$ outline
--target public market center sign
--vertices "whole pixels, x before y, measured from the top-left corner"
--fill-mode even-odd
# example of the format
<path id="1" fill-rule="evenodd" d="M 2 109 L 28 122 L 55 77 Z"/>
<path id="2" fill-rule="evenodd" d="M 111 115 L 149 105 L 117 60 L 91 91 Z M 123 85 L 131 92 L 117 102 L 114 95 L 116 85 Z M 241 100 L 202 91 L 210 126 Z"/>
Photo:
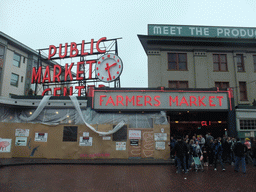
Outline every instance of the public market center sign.
<path id="1" fill-rule="evenodd" d="M 194 26 L 174 25 L 163 25 L 149 24 L 148 27 L 148 35 L 159 36 L 172 36 L 193 37 L 197 37 L 226 38 L 256 38 L 256 28 L 233 27 L 223 27 L 203 26 Z"/>
<path id="2" fill-rule="evenodd" d="M 173 91 L 139 90 L 112 90 L 114 91 L 107 90 L 95 90 L 94 93 L 93 108 L 96 110 L 167 110 L 171 109 L 184 110 L 201 110 L 228 110 L 229 108 L 230 99 L 228 99 L 228 92 L 188 92 L 180 91 L 182 92 Z"/>

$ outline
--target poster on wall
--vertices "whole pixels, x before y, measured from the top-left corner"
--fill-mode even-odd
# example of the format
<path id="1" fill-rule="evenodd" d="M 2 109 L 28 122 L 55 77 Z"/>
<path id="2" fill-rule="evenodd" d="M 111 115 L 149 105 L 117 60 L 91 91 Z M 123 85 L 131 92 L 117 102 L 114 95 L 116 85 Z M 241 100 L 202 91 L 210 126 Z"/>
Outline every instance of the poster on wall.
<path id="1" fill-rule="evenodd" d="M 28 137 L 29 135 L 29 129 L 16 129 L 15 132 L 15 136 L 18 137 Z"/>
<path id="2" fill-rule="evenodd" d="M 166 141 L 167 139 L 167 133 L 155 133 L 154 135 L 155 141 Z"/>
<path id="3" fill-rule="evenodd" d="M 83 132 L 83 137 L 89 137 L 89 132 Z"/>
<path id="4" fill-rule="evenodd" d="M 111 136 L 103 136 L 102 139 L 105 140 L 111 140 Z"/>
<path id="5" fill-rule="evenodd" d="M 126 150 L 126 142 L 116 142 L 116 150 Z"/>
<path id="6" fill-rule="evenodd" d="M 129 139 L 141 139 L 141 130 L 129 130 Z"/>
<path id="7" fill-rule="evenodd" d="M 157 150 L 165 150 L 165 142 L 155 142 L 156 151 Z"/>
<path id="8" fill-rule="evenodd" d="M 137 139 L 131 139 L 130 141 L 130 145 L 133 146 L 139 146 L 139 140 Z"/>
<path id="9" fill-rule="evenodd" d="M 35 141 L 40 142 L 47 142 L 48 134 L 49 133 L 41 133 L 37 132 L 36 134 L 35 132 Z"/>
<path id="10" fill-rule="evenodd" d="M 80 137 L 79 144 L 79 146 L 92 146 L 92 137 Z"/>
<path id="11" fill-rule="evenodd" d="M 27 137 L 16 137 L 15 144 L 15 146 L 27 146 Z"/>
<path id="12" fill-rule="evenodd" d="M 254 137 L 254 131 L 251 131 L 251 137 Z"/>
<path id="13" fill-rule="evenodd" d="M 11 152 L 11 147 L 12 139 L 10 139 L 0 138 L 0 153 L 5 152 Z"/>

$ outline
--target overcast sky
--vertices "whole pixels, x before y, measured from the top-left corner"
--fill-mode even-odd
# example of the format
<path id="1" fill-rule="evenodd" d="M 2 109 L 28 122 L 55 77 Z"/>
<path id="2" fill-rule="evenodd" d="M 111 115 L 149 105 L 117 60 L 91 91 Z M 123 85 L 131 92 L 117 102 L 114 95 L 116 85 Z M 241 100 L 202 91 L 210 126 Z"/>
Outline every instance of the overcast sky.
<path id="1" fill-rule="evenodd" d="M 109 39 L 122 37 L 118 42 L 118 53 L 123 62 L 124 67 L 121 77 L 121 87 L 148 87 L 147 72 L 147 56 L 137 36 L 138 34 L 147 35 L 147 24 L 154 24 L 198 25 L 215 26 L 256 27 L 256 0 L 214 0 L 210 1 L 206 0 L 158 0 L 154 1 L 144 0 L 93 0 L 95 1 L 84 0 L 0 0 L 0 30 L 10 36 L 33 49 L 47 48 L 51 45 L 57 45 L 73 42 L 80 43 L 84 40 L 89 43 L 92 38 L 96 40 L 102 37 Z"/>

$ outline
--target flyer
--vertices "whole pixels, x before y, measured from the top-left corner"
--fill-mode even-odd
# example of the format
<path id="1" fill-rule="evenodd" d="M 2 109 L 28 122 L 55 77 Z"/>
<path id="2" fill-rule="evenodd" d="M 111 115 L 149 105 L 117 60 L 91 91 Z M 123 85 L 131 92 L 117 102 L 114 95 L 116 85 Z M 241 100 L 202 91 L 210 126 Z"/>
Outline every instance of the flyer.
<path id="1" fill-rule="evenodd" d="M 15 144 L 15 146 L 27 146 L 27 137 L 16 137 Z"/>
<path id="2" fill-rule="evenodd" d="M 116 142 L 116 150 L 126 150 L 126 142 Z"/>
<path id="3" fill-rule="evenodd" d="M 36 134 L 35 132 L 35 141 L 40 142 L 47 142 L 48 134 L 49 133 L 44 133 L 40 132 L 42 133 L 37 132 Z"/>
<path id="4" fill-rule="evenodd" d="M 10 139 L 0 138 L 0 153 L 5 152 L 11 152 L 11 147 L 12 139 Z"/>
<path id="5" fill-rule="evenodd" d="M 16 129 L 15 132 L 15 136 L 20 137 L 28 137 L 29 135 L 29 129 Z"/>
<path id="6" fill-rule="evenodd" d="M 154 135 L 155 141 L 167 141 L 167 133 L 155 133 Z"/>
<path id="7" fill-rule="evenodd" d="M 79 144 L 79 146 L 92 146 L 92 139 L 93 141 L 92 137 L 80 137 Z"/>
<path id="8" fill-rule="evenodd" d="M 165 142 L 155 142 L 156 151 L 157 150 L 165 150 Z"/>

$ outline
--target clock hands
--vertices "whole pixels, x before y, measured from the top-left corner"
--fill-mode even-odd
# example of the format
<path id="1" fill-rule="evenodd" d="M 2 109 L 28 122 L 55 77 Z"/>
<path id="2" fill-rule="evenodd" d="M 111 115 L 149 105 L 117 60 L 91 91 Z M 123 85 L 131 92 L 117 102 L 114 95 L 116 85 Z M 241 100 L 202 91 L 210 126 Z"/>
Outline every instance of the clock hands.
<path id="1" fill-rule="evenodd" d="M 110 80 L 112 80 L 110 72 L 110 68 L 116 65 L 118 63 L 113 63 L 113 64 L 109 66 L 108 62 L 107 64 L 106 62 L 106 66 L 105 70 L 108 71 L 109 79 Z"/>

